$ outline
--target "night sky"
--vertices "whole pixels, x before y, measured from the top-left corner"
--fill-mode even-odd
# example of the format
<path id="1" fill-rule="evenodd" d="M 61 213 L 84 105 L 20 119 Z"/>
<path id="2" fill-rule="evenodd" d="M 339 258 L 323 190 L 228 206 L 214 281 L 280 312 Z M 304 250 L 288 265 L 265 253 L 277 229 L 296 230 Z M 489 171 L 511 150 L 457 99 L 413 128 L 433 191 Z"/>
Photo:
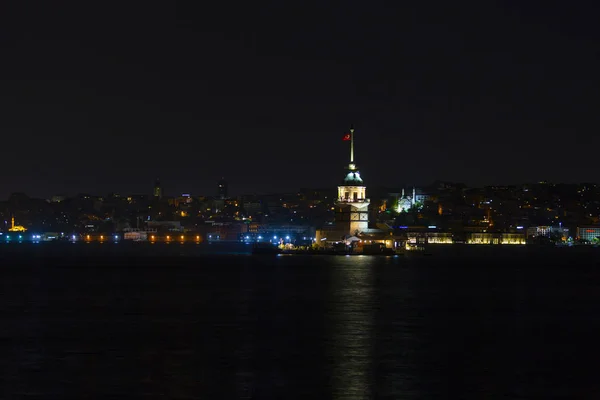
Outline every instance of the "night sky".
<path id="1" fill-rule="evenodd" d="M 393 7 L 365 1 L 189 2 L 135 2 L 138 6 L 106 2 L 13 2 L 0 8 L 0 123 L 2 158 L 0 173 L 0 200 L 17 191 L 45 197 L 61 193 L 150 193 L 155 178 L 160 177 L 166 194 L 215 194 L 217 180 L 225 175 L 232 193 L 292 191 L 302 187 L 333 187 L 339 183 L 348 160 L 348 143 L 341 140 L 351 123 L 356 126 L 356 160 L 368 185 L 428 184 L 437 179 L 476 185 L 546 180 L 566 182 L 597 181 L 600 126 L 600 62 L 597 11 L 592 2 L 528 2 L 522 1 L 424 2 L 398 2 L 406 5 Z"/>

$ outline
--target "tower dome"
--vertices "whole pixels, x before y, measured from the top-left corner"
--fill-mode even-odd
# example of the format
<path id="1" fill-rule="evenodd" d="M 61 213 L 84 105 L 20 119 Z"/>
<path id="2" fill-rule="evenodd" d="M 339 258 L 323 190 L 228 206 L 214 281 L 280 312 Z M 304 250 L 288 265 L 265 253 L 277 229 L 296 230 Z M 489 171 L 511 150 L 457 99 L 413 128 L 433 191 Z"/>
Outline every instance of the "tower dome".
<path id="1" fill-rule="evenodd" d="M 350 163 L 348 167 L 348 171 L 345 177 L 344 176 L 343 184 L 345 185 L 360 186 L 364 185 L 364 182 L 360 174 L 360 172 L 356 167 L 355 163 Z"/>

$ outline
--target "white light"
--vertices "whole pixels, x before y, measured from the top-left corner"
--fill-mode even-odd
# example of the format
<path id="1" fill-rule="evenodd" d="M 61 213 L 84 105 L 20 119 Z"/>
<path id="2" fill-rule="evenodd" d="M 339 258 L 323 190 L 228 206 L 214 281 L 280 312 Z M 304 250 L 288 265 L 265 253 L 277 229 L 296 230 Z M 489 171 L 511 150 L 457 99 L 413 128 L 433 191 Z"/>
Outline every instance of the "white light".
<path id="1" fill-rule="evenodd" d="M 286 240 L 289 240 L 291 238 L 288 236 L 286 236 Z"/>
<path id="2" fill-rule="evenodd" d="M 273 239 L 277 239 L 277 236 L 274 236 Z"/>
<path id="3" fill-rule="evenodd" d="M 119 239 L 118 235 L 116 235 L 114 236 L 115 240 L 118 240 Z"/>

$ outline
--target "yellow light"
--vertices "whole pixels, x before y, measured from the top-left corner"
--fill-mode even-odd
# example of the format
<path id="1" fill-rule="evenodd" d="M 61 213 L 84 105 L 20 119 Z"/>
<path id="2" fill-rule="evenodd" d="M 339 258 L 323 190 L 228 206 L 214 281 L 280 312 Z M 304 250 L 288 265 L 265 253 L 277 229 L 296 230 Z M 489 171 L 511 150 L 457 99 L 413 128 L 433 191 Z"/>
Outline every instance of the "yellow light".
<path id="1" fill-rule="evenodd" d="M 104 240 L 102 239 L 104 238 L 102 234 L 100 237 L 101 240 Z"/>
<path id="2" fill-rule="evenodd" d="M 151 237 L 151 240 L 155 240 L 155 236 L 153 234 Z"/>
<path id="3" fill-rule="evenodd" d="M 184 236 L 183 235 L 180 237 L 182 241 L 183 239 L 184 241 Z"/>
<path id="4" fill-rule="evenodd" d="M 166 239 L 169 240 L 170 240 L 170 236 L 167 236 Z"/>
<path id="5" fill-rule="evenodd" d="M 90 240 L 90 235 L 87 235 L 86 238 L 88 240 Z"/>
<path id="6" fill-rule="evenodd" d="M 196 236 L 196 240 L 200 240 L 200 236 Z"/>

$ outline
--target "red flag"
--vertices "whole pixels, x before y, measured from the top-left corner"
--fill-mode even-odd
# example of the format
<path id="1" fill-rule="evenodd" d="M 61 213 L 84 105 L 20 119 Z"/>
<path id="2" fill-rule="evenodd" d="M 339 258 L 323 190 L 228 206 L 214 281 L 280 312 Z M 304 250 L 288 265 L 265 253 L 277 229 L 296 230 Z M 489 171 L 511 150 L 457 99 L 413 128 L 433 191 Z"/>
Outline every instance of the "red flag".
<path id="1" fill-rule="evenodd" d="M 348 141 L 351 140 L 351 135 L 352 134 L 348 133 L 344 135 L 343 139 L 344 141 Z"/>

